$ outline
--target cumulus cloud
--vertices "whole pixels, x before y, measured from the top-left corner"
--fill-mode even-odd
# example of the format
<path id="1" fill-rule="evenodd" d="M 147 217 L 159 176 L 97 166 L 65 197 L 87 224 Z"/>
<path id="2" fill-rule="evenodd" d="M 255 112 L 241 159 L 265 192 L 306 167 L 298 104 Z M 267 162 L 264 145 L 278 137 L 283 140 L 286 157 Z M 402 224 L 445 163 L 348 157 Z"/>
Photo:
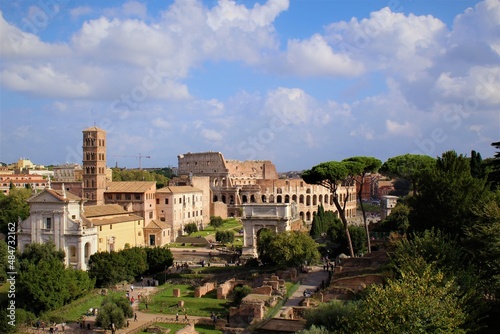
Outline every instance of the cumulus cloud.
<path id="1" fill-rule="evenodd" d="M 285 64 L 290 70 L 288 71 L 299 75 L 314 76 L 355 76 L 359 75 L 365 71 L 363 64 L 354 60 L 347 55 L 342 53 L 336 53 L 327 43 L 323 37 L 318 34 L 316 34 L 309 39 L 304 41 L 292 40 L 288 42 L 288 46 L 285 58 Z"/>
<path id="2" fill-rule="evenodd" d="M 267 93 L 264 109 L 267 115 L 280 118 L 278 119 L 286 125 L 302 124 L 311 120 L 312 112 L 310 105 L 313 99 L 302 90 L 297 88 L 290 88 L 280 87 Z"/>

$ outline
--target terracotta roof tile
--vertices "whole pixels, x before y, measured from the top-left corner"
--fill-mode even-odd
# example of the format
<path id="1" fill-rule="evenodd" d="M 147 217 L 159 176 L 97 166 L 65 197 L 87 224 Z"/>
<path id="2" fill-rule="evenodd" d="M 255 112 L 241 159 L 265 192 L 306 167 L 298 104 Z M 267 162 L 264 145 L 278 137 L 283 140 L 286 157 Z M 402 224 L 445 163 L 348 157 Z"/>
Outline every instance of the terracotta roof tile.
<path id="1" fill-rule="evenodd" d="M 116 192 L 125 193 L 143 193 L 149 190 L 156 190 L 156 181 L 122 181 L 118 182 L 111 182 L 107 184 L 107 188 L 104 193 L 118 193 Z"/>

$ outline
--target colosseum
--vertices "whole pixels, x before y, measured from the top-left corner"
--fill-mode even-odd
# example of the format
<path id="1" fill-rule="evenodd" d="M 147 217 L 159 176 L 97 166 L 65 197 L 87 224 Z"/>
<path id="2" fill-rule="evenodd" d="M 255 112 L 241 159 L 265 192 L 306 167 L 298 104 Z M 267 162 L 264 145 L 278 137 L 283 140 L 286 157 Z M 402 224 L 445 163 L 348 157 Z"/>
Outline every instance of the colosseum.
<path id="1" fill-rule="evenodd" d="M 318 205 L 323 205 L 326 210 L 336 212 L 337 210 L 333 202 L 333 197 L 329 190 L 321 186 L 308 184 L 300 178 L 292 179 L 285 179 L 279 178 L 275 165 L 270 160 L 256 160 L 248 161 L 226 160 L 221 152 L 203 152 L 199 153 L 187 153 L 178 156 L 178 176 L 204 176 L 209 177 L 212 202 L 222 202 L 227 205 L 228 216 L 238 216 L 241 211 L 242 205 L 250 203 L 297 203 L 297 209 L 302 220 L 307 224 L 311 223 L 314 215 L 317 211 Z M 356 214 L 356 187 L 340 187 L 338 193 L 340 203 L 346 202 L 346 217 L 352 219 Z"/>

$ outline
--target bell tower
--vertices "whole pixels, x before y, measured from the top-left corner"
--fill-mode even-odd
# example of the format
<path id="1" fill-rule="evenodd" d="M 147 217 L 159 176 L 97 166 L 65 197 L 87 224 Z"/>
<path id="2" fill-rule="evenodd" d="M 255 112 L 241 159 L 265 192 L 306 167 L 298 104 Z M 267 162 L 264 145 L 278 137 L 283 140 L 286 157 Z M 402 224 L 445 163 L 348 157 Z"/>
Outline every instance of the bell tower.
<path id="1" fill-rule="evenodd" d="M 106 188 L 106 133 L 105 131 L 94 126 L 83 131 L 83 197 L 87 200 L 85 205 L 100 205 L 104 204 L 104 192 Z"/>

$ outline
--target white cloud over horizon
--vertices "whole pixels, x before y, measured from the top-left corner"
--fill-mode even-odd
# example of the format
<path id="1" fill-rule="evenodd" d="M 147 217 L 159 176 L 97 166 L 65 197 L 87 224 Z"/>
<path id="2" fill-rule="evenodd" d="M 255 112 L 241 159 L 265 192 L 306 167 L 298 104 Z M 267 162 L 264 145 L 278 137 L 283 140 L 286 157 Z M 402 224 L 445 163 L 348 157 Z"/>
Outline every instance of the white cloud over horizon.
<path id="1" fill-rule="evenodd" d="M 72 20 L 79 23 L 66 40 L 51 40 L 23 30 L 20 24 L 7 21 L 0 5 L 0 88 L 2 92 L 2 126 L 0 159 L 14 159 L 24 147 L 3 144 L 13 132 L 25 133 L 30 126 L 15 117 L 14 97 L 25 96 L 34 100 L 33 113 L 78 114 L 74 127 L 86 127 L 97 120 L 118 143 L 114 146 L 118 151 L 157 152 L 170 151 L 173 158 L 185 150 L 194 151 L 222 150 L 228 159 L 261 159 L 272 157 L 282 169 L 305 167 L 323 160 L 342 159 L 350 152 L 354 155 L 370 154 L 384 159 L 394 155 L 419 150 L 426 154 L 437 155 L 445 149 L 456 149 L 464 153 L 471 149 L 485 149 L 500 136 L 500 2 L 495 0 L 482 1 L 458 14 L 450 26 L 434 15 L 407 14 L 382 7 L 366 16 L 328 22 L 319 30 L 305 37 L 287 36 L 279 29 L 295 3 L 284 0 L 273 0 L 254 4 L 223 0 L 209 4 L 193 0 L 174 2 L 155 14 L 146 1 L 128 1 L 117 7 L 97 8 L 82 6 L 67 8 Z M 342 93 L 355 81 L 367 83 L 367 88 L 353 98 L 343 98 Z M 436 139 L 436 129 L 440 129 L 446 135 Z M 78 133 L 71 135 L 73 140 L 79 141 Z M 69 118 L 55 122 L 70 122 Z"/>

